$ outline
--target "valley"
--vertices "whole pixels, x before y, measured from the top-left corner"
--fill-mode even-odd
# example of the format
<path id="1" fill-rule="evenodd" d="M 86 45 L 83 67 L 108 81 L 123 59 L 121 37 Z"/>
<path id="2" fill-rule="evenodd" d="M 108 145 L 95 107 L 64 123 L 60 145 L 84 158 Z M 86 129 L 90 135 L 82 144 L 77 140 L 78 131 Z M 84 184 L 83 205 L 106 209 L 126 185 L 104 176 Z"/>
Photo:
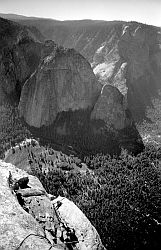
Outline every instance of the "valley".
<path id="1" fill-rule="evenodd" d="M 21 249 L 38 250 L 76 249 L 83 250 L 160 250 L 161 217 L 160 213 L 161 195 L 161 114 L 160 109 L 161 97 L 160 93 L 161 85 L 161 28 L 136 22 L 92 20 L 88 19 L 82 20 L 61 21 L 52 19 L 31 17 L 13 14 L 0 14 L 0 159 L 0 178 L 1 182 L 0 195 L 0 225 L 0 249 L 9 250 Z"/>

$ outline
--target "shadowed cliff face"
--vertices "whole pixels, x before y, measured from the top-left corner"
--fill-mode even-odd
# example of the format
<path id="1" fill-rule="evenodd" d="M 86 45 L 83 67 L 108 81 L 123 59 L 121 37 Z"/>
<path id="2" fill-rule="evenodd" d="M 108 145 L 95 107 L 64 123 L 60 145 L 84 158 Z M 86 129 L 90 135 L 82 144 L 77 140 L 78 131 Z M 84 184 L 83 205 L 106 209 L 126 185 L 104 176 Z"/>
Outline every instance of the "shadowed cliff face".
<path id="1" fill-rule="evenodd" d="M 34 72 L 38 65 L 40 60 L 41 43 L 34 40 L 34 34 L 26 28 L 4 19 L 0 19 L 0 38 L 1 36 L 0 43 L 0 104 L 6 100 L 19 101 L 22 86 L 28 77 Z"/>
<path id="2" fill-rule="evenodd" d="M 94 119 L 100 119 L 105 121 L 107 126 L 113 126 L 114 128 L 119 130 L 126 127 L 131 125 L 132 121 L 131 117 L 127 118 L 129 117 L 126 114 L 127 106 L 125 102 L 125 100 L 123 96 L 119 91 L 118 89 L 110 85 L 105 85 L 102 89 L 101 94 L 98 100 L 95 105 L 93 112 L 92 110 L 91 118 Z"/>
<path id="3" fill-rule="evenodd" d="M 112 143 L 112 139 L 114 139 L 116 144 L 118 148 L 124 148 L 131 152 L 135 153 L 141 151 L 143 147 L 142 141 L 133 121 L 131 114 L 128 109 L 126 101 L 123 95 L 119 91 L 118 89 L 110 85 L 104 85 L 104 86 L 99 97 L 91 114 L 91 119 L 92 123 L 99 121 L 103 122 L 98 127 L 93 130 L 94 134 L 100 134 L 101 137 L 103 131 L 103 134 L 111 133 L 111 138 L 108 138 L 108 144 Z"/>
<path id="4" fill-rule="evenodd" d="M 153 98 L 158 95 L 159 91 L 161 87 L 161 36 L 158 28 L 153 27 L 144 25 L 136 25 L 134 26 L 127 26 L 119 42 L 118 49 L 119 47 L 119 53 L 122 59 L 127 62 L 126 83 L 128 88 L 127 97 L 128 105 L 136 121 L 137 120 L 141 120 L 146 117 L 146 113 L 147 107 L 151 105 Z"/>

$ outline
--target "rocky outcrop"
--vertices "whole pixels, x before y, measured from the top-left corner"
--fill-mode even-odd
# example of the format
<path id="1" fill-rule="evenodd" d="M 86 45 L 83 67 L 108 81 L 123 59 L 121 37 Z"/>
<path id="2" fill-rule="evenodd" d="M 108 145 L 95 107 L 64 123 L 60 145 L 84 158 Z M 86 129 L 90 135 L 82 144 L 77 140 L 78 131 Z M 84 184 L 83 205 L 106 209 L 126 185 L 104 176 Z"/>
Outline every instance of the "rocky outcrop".
<path id="1" fill-rule="evenodd" d="M 124 96 L 120 93 L 118 89 L 110 85 L 105 85 L 102 89 L 101 94 L 91 114 L 91 119 L 101 120 L 105 121 L 106 124 L 109 128 L 112 127 L 117 130 L 120 130 L 132 125 L 133 122 L 132 117 L 128 117 L 127 112 L 127 105 Z"/>
<path id="2" fill-rule="evenodd" d="M 135 23 L 137 24 L 133 24 L 127 25 L 120 39 L 118 46 L 119 55 L 127 64 L 126 80 L 126 84 L 128 88 L 127 97 L 128 105 L 132 113 L 135 120 L 141 120 L 146 117 L 146 111 L 147 107 L 151 105 L 153 100 L 158 94 L 161 87 L 161 36 L 159 28 Z"/>
<path id="3" fill-rule="evenodd" d="M 27 175 L 26 173 L 16 168 L 10 164 L 7 164 L 1 161 L 0 164 L 0 180 L 1 184 L 0 195 L 0 226 L 1 224 L 0 231 L 0 249 L 7 250 L 15 250 L 15 248 L 19 249 L 48 250 L 50 246 L 48 242 L 45 238 L 44 230 L 42 228 L 33 217 L 22 208 L 17 199 L 15 195 L 12 193 L 8 183 L 9 171 L 12 173 L 13 178 L 18 179 Z M 44 190 L 41 184 L 36 177 L 30 176 L 29 187 L 35 187 L 39 190 Z M 58 249 L 54 247 L 51 249 L 55 250 Z"/>
<path id="4" fill-rule="evenodd" d="M 0 55 L 0 103 L 1 103 L 6 99 L 11 99 L 14 101 L 18 101 L 20 96 L 21 90 L 22 87 L 27 78 L 34 72 L 39 63 L 40 57 L 39 51 L 40 49 L 40 44 L 36 43 L 32 41 L 26 41 L 22 40 L 16 45 L 15 45 L 11 48 L 7 48 L 2 51 Z"/>
<path id="5" fill-rule="evenodd" d="M 102 244 L 99 236 L 96 230 L 87 219 L 86 217 L 78 207 L 72 202 L 67 199 L 67 198 L 59 196 L 59 197 L 53 200 L 52 202 L 54 205 L 56 209 L 57 205 L 57 204 L 61 203 L 60 207 L 57 208 L 61 219 L 71 228 L 74 228 L 78 239 L 77 249 L 84 250 L 92 250 L 90 249 L 97 250 L 105 250 L 104 246 Z"/>
<path id="6" fill-rule="evenodd" d="M 31 126 L 38 127 L 45 125 L 49 125 L 53 123 L 60 112 L 83 110 L 91 109 L 94 105 L 100 91 L 100 87 L 96 80 L 89 63 L 78 53 L 71 49 L 66 50 L 62 48 L 57 47 L 52 53 L 47 56 L 37 70 L 24 85 L 21 95 L 20 103 L 19 105 L 20 115 L 24 117 L 26 122 Z"/>
<path id="7" fill-rule="evenodd" d="M 110 85 L 104 85 L 104 86 L 91 114 L 91 119 L 93 123 L 97 121 L 102 121 L 98 127 L 94 126 L 93 132 L 102 136 L 102 131 L 104 131 L 104 134 L 112 132 L 111 138 L 115 138 L 115 142 L 122 148 L 126 149 L 130 152 L 136 153 L 142 150 L 143 146 L 141 138 L 136 128 L 130 112 L 127 107 L 127 103 L 124 97 L 118 89 Z M 108 141 L 106 145 L 109 145 Z"/>
<path id="8" fill-rule="evenodd" d="M 48 195 L 37 178 L 9 164 L 0 161 L 0 180 L 1 184 L 0 195 L 0 249 L 6 250 L 11 249 L 9 250 L 15 249 L 42 250 L 73 249 L 74 246 L 81 250 L 89 249 L 92 250 L 98 250 L 105 249 L 102 244 L 98 234 L 96 230 L 81 211 L 71 202 L 65 198 L 59 197 L 56 200 L 52 195 Z"/>
<path id="9" fill-rule="evenodd" d="M 108 80 L 108 83 L 118 88 L 126 97 L 127 94 L 127 103 L 130 110 L 135 121 L 141 121 L 146 118 L 146 113 L 148 106 L 152 106 L 152 100 L 157 96 L 161 86 L 161 32 L 159 28 L 142 24 L 135 22 L 130 22 L 119 25 L 116 25 L 110 32 L 108 37 L 99 45 L 91 61 L 95 73 L 101 82 L 105 85 Z"/>

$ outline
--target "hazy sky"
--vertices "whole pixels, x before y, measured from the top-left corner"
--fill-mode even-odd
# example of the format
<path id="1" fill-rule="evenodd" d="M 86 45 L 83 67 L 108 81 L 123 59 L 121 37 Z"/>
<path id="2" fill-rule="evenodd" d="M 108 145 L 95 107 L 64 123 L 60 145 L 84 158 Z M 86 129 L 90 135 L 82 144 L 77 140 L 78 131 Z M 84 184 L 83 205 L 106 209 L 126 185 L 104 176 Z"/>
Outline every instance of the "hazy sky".
<path id="1" fill-rule="evenodd" d="M 79 19 L 119 20 L 134 20 L 150 24 L 161 26 L 161 0 L 0 0 L 0 13 L 12 13 L 21 14 L 29 16 L 49 17 L 50 18 L 62 20 Z"/>

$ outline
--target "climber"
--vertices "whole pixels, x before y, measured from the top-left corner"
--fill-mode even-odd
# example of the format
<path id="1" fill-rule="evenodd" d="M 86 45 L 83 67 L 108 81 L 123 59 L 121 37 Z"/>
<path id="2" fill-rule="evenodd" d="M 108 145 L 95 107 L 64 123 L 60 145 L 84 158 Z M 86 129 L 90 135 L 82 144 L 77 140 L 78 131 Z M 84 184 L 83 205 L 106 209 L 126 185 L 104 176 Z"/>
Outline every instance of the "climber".
<path id="1" fill-rule="evenodd" d="M 69 250 L 73 250 L 77 243 L 78 243 L 78 239 L 76 235 L 75 234 L 75 230 L 68 227 L 66 227 L 66 235 L 67 237 L 64 241 Z"/>
<path id="2" fill-rule="evenodd" d="M 57 209 L 57 211 L 62 204 L 62 202 L 61 201 L 57 201 L 57 206 L 56 204 L 55 209 Z"/>

